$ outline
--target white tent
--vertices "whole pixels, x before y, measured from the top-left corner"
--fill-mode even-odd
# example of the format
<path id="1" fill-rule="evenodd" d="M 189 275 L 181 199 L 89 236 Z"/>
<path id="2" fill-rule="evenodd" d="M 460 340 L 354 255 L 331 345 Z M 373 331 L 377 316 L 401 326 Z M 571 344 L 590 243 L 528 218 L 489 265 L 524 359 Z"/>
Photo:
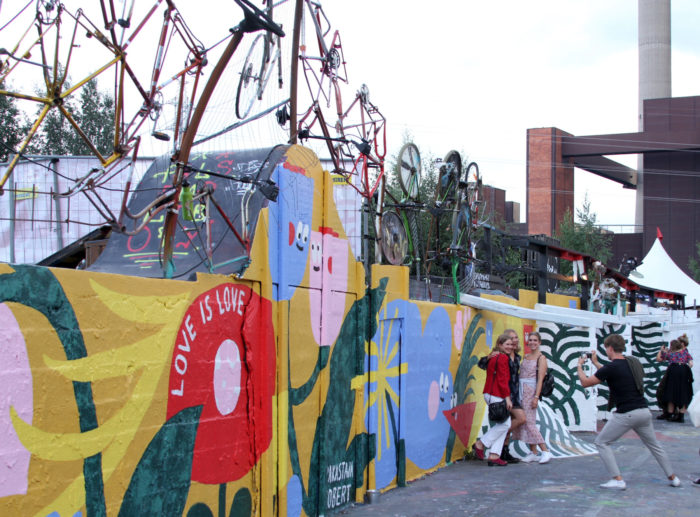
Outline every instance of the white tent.
<path id="1" fill-rule="evenodd" d="M 636 271 L 642 274 L 644 278 L 632 277 L 635 281 L 646 287 L 678 293 L 685 294 L 685 306 L 691 306 L 700 304 L 700 285 L 680 269 L 666 251 L 658 237 Z"/>

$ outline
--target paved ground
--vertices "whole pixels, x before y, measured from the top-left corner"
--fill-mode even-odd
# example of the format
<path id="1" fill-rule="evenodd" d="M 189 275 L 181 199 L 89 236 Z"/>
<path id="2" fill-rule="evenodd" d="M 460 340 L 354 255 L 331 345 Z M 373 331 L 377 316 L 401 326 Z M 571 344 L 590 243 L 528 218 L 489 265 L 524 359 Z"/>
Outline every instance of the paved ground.
<path id="1" fill-rule="evenodd" d="M 679 488 L 670 487 L 658 464 L 634 433 L 629 433 L 614 444 L 617 460 L 627 484 L 626 491 L 601 490 L 598 485 L 609 478 L 597 454 L 589 456 L 555 460 L 546 465 L 532 464 L 518 464 L 505 467 L 488 467 L 485 462 L 474 460 L 459 461 L 437 472 L 410 483 L 407 487 L 395 489 L 380 495 L 377 503 L 353 506 L 338 513 L 343 516 L 360 517 L 487 516 L 531 515 L 541 517 L 648 516 L 700 516 L 700 488 L 691 485 L 691 480 L 700 477 L 700 430 L 687 421 L 683 424 L 655 420 L 655 428 L 683 485 Z M 593 441 L 596 433 L 575 433 L 585 440 Z"/>

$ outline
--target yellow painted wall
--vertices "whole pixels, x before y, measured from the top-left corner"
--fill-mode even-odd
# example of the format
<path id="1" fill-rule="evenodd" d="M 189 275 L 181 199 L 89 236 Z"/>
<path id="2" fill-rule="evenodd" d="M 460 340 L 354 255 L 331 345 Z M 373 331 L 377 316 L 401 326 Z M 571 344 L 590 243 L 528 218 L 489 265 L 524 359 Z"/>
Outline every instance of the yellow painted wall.
<path id="1" fill-rule="evenodd" d="M 311 151 L 292 146 L 286 158 L 294 172 L 314 181 L 309 230 L 324 247 L 319 256 L 307 252 L 300 278 L 284 295 L 270 274 L 270 262 L 281 258 L 270 254 L 267 229 L 274 219 L 266 208 L 260 217 L 247 274 L 241 279 L 203 273 L 190 282 L 0 264 L 0 351 L 16 359 L 0 362 L 0 385 L 10 386 L 7 406 L 1 406 L 0 515 L 117 515 L 138 509 L 142 514 L 187 515 L 229 514 L 234 506 L 239 515 L 317 515 L 363 499 L 366 489 L 390 489 L 462 457 L 478 434 L 485 408 L 481 394 L 485 373 L 473 365 L 505 328 L 515 328 L 523 340 L 526 321 L 462 306 L 408 300 L 408 271 L 405 267 L 372 266 L 370 290 L 365 291 L 365 268 L 354 260 L 333 202 L 332 183 Z M 319 280 L 313 263 L 340 275 Z M 532 296 L 521 291 L 520 306 L 529 306 Z M 568 307 L 568 298 L 552 301 Z"/>

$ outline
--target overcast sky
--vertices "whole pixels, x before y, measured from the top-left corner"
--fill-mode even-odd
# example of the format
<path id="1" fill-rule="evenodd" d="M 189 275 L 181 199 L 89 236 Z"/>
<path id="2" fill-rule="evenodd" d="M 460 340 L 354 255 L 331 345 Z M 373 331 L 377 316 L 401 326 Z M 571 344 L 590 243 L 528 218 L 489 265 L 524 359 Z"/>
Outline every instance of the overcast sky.
<path id="1" fill-rule="evenodd" d="M 485 182 L 507 190 L 507 199 L 520 202 L 523 219 L 525 215 L 526 128 L 554 126 L 577 135 L 636 131 L 638 94 L 637 0 L 507 0 L 503 1 L 463 0 L 323 0 L 324 8 L 334 28 L 340 30 L 352 93 L 364 82 L 370 87 L 371 99 L 388 119 L 388 155 L 396 154 L 407 132 L 425 155 L 443 156 L 453 148 L 479 163 Z M 673 96 L 700 95 L 700 3 L 696 0 L 672 0 Z M 585 172 L 576 171 L 576 208 L 580 208 L 586 193 L 601 224 L 630 224 L 634 222 L 634 192 Z M 186 21 L 207 46 L 213 43 L 238 21 L 240 11 L 231 0 L 175 0 Z M 5 23 L 13 12 L 25 4 L 25 0 L 3 1 L 0 22 Z M 88 10 L 86 1 L 65 0 L 66 5 L 80 5 Z M 636 159 L 631 157 L 623 162 L 636 167 Z M 291 20 L 285 27 L 291 37 Z M 123 2 L 115 0 L 118 10 Z M 0 34 L 6 40 L 8 30 Z"/>
<path id="2" fill-rule="evenodd" d="M 637 131 L 638 79 L 637 0 L 590 0 L 478 1 L 356 0 L 351 3 L 326 1 L 323 6 L 341 30 L 352 81 L 369 83 L 372 97 L 390 123 L 392 149 L 399 147 L 403 131 L 409 131 L 420 147 L 441 157 L 454 147 L 478 162 L 486 182 L 507 190 L 507 200 L 519 201 L 525 216 L 526 128 L 554 126 L 578 135 Z M 700 3 L 696 0 L 672 0 L 672 79 L 674 96 L 700 95 Z M 583 171 L 576 171 L 576 208 L 580 207 L 586 192 L 601 224 L 632 224 L 634 220 L 634 192 Z M 624 162 L 636 168 L 636 157 Z"/>

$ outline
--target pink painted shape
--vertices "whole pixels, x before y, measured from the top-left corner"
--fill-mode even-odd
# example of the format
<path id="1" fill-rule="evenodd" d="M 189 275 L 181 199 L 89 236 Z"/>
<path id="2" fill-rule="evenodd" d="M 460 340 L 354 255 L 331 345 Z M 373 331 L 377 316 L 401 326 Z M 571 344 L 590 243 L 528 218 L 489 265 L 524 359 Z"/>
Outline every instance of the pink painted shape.
<path id="1" fill-rule="evenodd" d="M 0 385 L 2 392 L 0 399 L 0 466 L 0 498 L 12 495 L 27 494 L 30 454 L 19 440 L 10 419 L 10 408 L 13 407 L 25 422 L 31 423 L 33 418 L 33 397 L 32 374 L 30 367 L 24 338 L 18 323 L 7 305 L 0 303 Z"/>
<path id="2" fill-rule="evenodd" d="M 309 295 L 312 332 L 317 343 L 321 346 L 331 346 L 336 340 L 343 321 L 348 278 L 348 242 L 329 233 L 311 232 L 310 239 L 310 250 Z"/>
<path id="3" fill-rule="evenodd" d="M 432 381 L 430 385 L 428 400 L 428 414 L 431 421 L 435 419 L 438 413 L 440 402 L 440 389 L 438 384 L 436 381 Z"/>
<path id="4" fill-rule="evenodd" d="M 321 345 L 322 303 L 323 265 L 323 238 L 321 233 L 312 231 L 310 235 L 309 260 L 310 267 L 309 276 L 309 292 L 310 314 L 312 333 L 317 344 Z"/>
<path id="5" fill-rule="evenodd" d="M 227 415 L 233 412 L 237 405 L 241 390 L 241 368 L 240 353 L 238 347 L 234 341 L 227 339 L 221 343 L 216 355 L 213 382 L 216 406 L 218 411 L 223 415 Z"/>
<path id="6" fill-rule="evenodd" d="M 471 308 L 465 308 L 465 309 L 457 311 L 455 324 L 453 328 L 453 335 L 454 345 L 457 350 L 461 351 L 466 331 L 471 319 Z"/>
<path id="7" fill-rule="evenodd" d="M 348 241 L 337 237 L 331 234 L 323 234 L 323 272 L 321 346 L 331 346 L 336 340 L 343 321 L 348 278 Z"/>

